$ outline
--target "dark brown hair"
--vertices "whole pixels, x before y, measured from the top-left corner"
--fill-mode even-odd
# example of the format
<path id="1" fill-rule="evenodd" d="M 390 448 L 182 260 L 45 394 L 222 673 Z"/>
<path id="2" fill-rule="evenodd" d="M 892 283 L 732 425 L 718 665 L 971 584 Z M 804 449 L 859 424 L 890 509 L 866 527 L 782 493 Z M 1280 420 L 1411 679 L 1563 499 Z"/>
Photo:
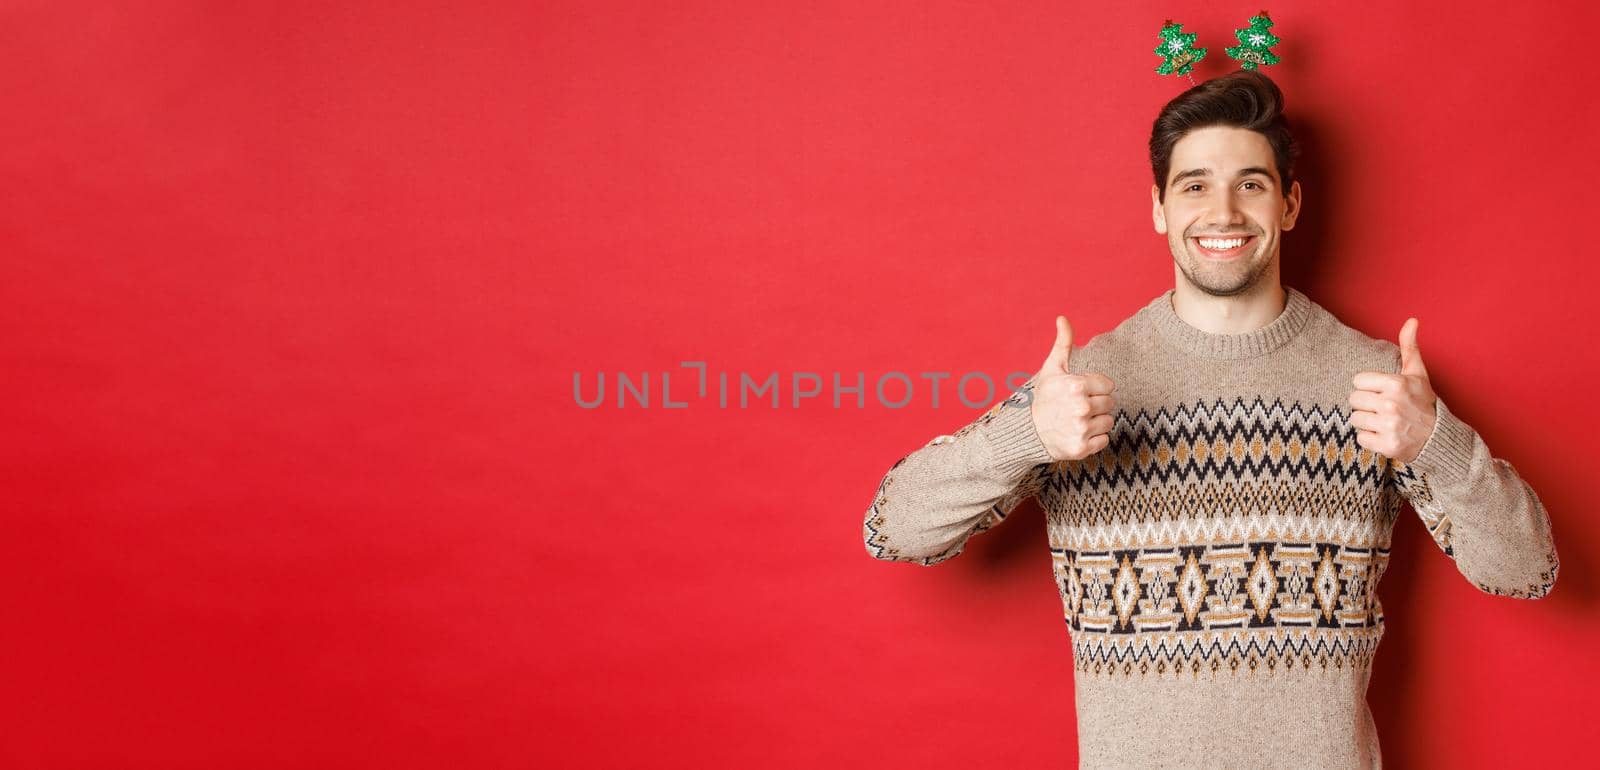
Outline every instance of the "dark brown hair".
<path id="1" fill-rule="evenodd" d="M 1210 126 L 1231 126 L 1255 131 L 1263 135 L 1272 147 L 1280 179 L 1281 192 L 1286 198 L 1293 180 L 1293 164 L 1300 152 L 1283 115 L 1283 96 L 1277 85 L 1259 70 L 1240 70 L 1195 85 L 1167 103 L 1154 121 L 1149 145 L 1154 181 L 1159 191 L 1159 199 L 1164 201 L 1173 148 L 1178 141 L 1190 131 Z"/>

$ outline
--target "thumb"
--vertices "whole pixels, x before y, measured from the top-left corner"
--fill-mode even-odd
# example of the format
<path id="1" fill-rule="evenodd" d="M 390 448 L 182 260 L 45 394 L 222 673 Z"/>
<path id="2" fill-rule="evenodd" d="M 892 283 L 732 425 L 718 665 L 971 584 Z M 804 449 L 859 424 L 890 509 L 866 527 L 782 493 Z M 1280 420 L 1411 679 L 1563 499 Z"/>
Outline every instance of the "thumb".
<path id="1" fill-rule="evenodd" d="M 1400 331 L 1399 340 L 1399 345 L 1401 353 L 1401 374 L 1428 377 L 1416 339 L 1419 322 L 1416 318 L 1408 318 Z"/>
<path id="2" fill-rule="evenodd" d="M 1041 368 L 1041 374 L 1067 373 L 1072 344 L 1072 330 L 1070 324 L 1065 317 L 1058 315 L 1056 319 L 1056 337 L 1050 352 Z"/>

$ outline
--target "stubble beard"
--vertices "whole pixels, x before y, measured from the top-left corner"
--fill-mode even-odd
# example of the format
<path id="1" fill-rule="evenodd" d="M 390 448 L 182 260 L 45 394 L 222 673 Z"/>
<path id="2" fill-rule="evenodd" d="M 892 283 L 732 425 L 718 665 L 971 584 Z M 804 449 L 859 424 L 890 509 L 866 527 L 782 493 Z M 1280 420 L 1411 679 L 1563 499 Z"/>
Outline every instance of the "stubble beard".
<path id="1" fill-rule="evenodd" d="M 1183 239 L 1175 248 L 1175 257 L 1179 268 L 1194 287 L 1211 296 L 1234 296 L 1246 293 L 1256 286 L 1270 267 L 1270 259 L 1260 259 L 1259 252 L 1265 245 L 1258 236 L 1257 250 L 1246 258 L 1223 263 L 1207 264 L 1203 258 L 1192 253 L 1187 239 Z"/>

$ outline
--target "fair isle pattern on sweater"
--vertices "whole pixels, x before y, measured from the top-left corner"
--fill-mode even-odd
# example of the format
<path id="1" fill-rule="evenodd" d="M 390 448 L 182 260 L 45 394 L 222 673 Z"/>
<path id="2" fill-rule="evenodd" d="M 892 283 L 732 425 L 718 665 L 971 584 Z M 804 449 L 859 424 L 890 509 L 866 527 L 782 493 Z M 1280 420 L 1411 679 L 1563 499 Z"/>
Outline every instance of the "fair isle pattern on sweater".
<path id="1" fill-rule="evenodd" d="M 1548 516 L 1536 493 L 1438 398 L 1434 431 L 1411 464 L 1360 447 L 1347 399 L 1356 371 L 1400 371 L 1399 347 L 1347 327 L 1299 291 L 1287 286 L 1284 311 L 1266 327 L 1239 335 L 1208 334 L 1176 316 L 1170 289 L 1113 329 L 1072 350 L 1069 372 L 1102 371 L 1118 385 L 1109 446 L 1081 461 L 1052 461 L 1033 427 L 1028 392 L 1013 394 L 950 435 L 936 437 L 894 464 L 883 478 L 861 524 L 865 547 L 875 559 L 932 566 L 959 555 L 972 536 L 1000 525 L 1026 498 L 1037 497 L 1045 513 L 1051 563 L 1074 656 L 1082 765 L 1183 766 L 1199 755 L 1223 763 L 1271 764 L 1288 749 L 1313 765 L 1369 768 L 1381 762 L 1376 727 L 1363 696 L 1385 623 L 1376 589 L 1389 562 L 1392 532 L 1407 501 L 1442 553 L 1470 583 L 1486 594 L 1536 600 L 1551 591 L 1559 566 Z M 1207 718 L 1239 703 L 1278 721 L 1271 731 Z"/>
<path id="2" fill-rule="evenodd" d="M 1046 465 L 1029 486 L 1053 502 L 1052 518 L 1084 522 L 1072 531 L 1052 530 L 1052 562 L 1075 643 L 1077 670 L 1097 674 L 1230 673 L 1275 667 L 1365 665 L 1376 645 L 1383 614 L 1374 589 L 1387 563 L 1388 550 L 1367 535 L 1380 530 L 1373 517 L 1392 523 L 1399 500 L 1383 494 L 1384 458 L 1359 447 L 1343 413 L 1259 400 L 1197 403 L 1133 415 L 1106 449 L 1080 462 Z M 1244 516 L 1189 516 L 1191 510 L 1236 511 Z"/>

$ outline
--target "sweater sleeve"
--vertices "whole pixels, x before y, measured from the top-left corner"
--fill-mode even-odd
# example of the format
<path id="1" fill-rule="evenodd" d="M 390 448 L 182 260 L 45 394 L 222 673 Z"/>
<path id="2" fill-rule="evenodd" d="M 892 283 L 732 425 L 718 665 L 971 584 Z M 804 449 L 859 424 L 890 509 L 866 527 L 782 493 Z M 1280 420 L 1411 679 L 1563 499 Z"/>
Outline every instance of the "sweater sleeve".
<path id="1" fill-rule="evenodd" d="M 1492 456 L 1481 435 L 1452 413 L 1441 397 L 1436 400 L 1436 423 L 1420 454 L 1409 464 L 1392 459 L 1394 484 L 1423 521 L 1433 539 L 1466 578 L 1484 593 L 1527 599 L 1540 599 L 1552 589 L 1559 566 L 1550 519 L 1537 495 L 1507 461 Z"/>
<path id="2" fill-rule="evenodd" d="M 876 559 L 932 566 L 960 554 L 971 535 L 991 529 L 1040 488 L 1051 459 L 1033 424 L 1031 406 L 1032 377 L 1015 393 L 951 435 L 937 436 L 917 450 L 897 461 L 883 478 L 863 521 L 863 536 L 867 552 Z"/>

